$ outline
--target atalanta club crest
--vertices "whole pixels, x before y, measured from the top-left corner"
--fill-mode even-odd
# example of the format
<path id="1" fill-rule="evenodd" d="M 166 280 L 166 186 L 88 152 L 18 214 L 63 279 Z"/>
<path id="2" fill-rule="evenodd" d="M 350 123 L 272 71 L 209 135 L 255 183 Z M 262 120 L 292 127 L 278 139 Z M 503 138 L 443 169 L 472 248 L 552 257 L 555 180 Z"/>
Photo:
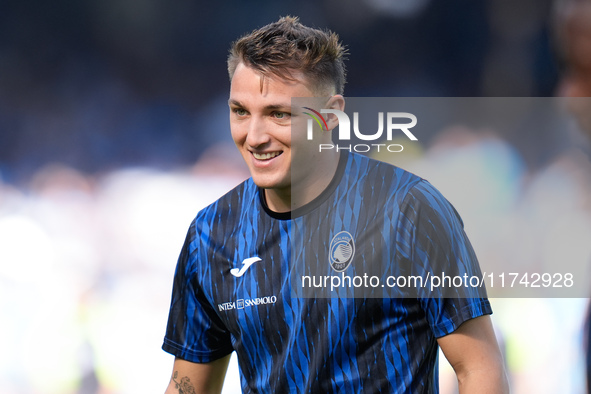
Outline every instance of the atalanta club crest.
<path id="1" fill-rule="evenodd" d="M 334 236 L 330 244 L 330 248 L 329 261 L 331 266 L 335 271 L 340 272 L 344 271 L 350 264 L 353 258 L 355 251 L 355 244 L 352 235 L 346 231 L 342 231 Z"/>

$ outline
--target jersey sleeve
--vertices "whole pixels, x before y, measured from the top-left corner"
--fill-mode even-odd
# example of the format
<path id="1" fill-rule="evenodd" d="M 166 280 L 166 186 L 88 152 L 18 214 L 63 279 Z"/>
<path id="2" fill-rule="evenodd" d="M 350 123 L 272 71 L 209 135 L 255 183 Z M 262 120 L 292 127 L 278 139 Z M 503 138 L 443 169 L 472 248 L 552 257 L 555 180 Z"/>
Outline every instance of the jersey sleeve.
<path id="1" fill-rule="evenodd" d="M 194 223 L 190 227 L 178 260 L 174 278 L 171 304 L 165 338 L 162 348 L 177 357 L 191 362 L 202 363 L 213 361 L 226 355 L 233 351 L 230 334 L 207 298 L 198 280 L 199 274 L 195 260 L 198 254 L 196 250 L 195 228 Z"/>
<path id="2" fill-rule="evenodd" d="M 438 190 L 425 180 L 421 180 L 407 193 L 401 206 L 398 234 L 399 238 L 398 263 L 408 268 L 412 275 L 420 275 L 426 284 L 418 290 L 418 297 L 435 336 L 440 337 L 455 331 L 463 322 L 476 317 L 493 313 L 486 295 L 486 289 L 482 285 L 482 275 L 476 255 L 464 230 L 463 223 L 455 208 L 444 198 Z"/>

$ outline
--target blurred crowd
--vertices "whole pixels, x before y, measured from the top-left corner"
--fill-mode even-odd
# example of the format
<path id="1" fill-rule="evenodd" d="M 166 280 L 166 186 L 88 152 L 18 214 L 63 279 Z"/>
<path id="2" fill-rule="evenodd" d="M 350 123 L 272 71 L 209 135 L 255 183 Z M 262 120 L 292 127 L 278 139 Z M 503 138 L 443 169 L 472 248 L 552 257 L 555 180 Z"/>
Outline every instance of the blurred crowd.
<path id="1" fill-rule="evenodd" d="M 193 165 L 165 171 L 148 167 L 127 167 L 91 176 L 64 165 L 48 165 L 36 172 L 26 188 L 0 183 L 0 311 L 4 320 L 0 328 L 0 390 L 4 393 L 115 393 L 161 392 L 169 378 L 172 357 L 160 350 L 168 310 L 174 266 L 188 226 L 195 213 L 249 175 L 234 147 L 221 143 L 211 148 Z M 458 209 L 484 269 L 512 271 L 527 269 L 557 272 L 566 267 L 580 267 L 575 279 L 583 282 L 590 276 L 591 236 L 591 163 L 578 147 L 571 147 L 539 172 L 528 171 L 518 151 L 494 132 L 478 132 L 460 126 L 441 131 L 430 145 L 418 145 L 404 153 L 380 158 L 390 160 L 432 181 Z M 581 331 L 587 300 L 582 298 L 493 298 L 494 321 L 502 341 L 515 393 L 583 393 L 583 363 Z M 453 375 L 442 357 L 443 393 L 453 393 Z M 226 393 L 238 393 L 239 385 L 235 363 L 229 372 Z"/>
<path id="2" fill-rule="evenodd" d="M 175 262 L 189 224 L 197 211 L 249 176 L 229 136 L 225 58 L 229 42 L 241 34 L 287 14 L 298 15 L 305 24 L 330 28 L 338 33 L 350 49 L 348 96 L 552 96 L 556 88 L 557 68 L 552 49 L 549 0 L 467 0 L 425 0 L 301 1 L 297 3 L 225 1 L 223 5 L 203 1 L 115 0 L 81 2 L 28 0 L 0 3 L 0 317 L 0 393 L 94 394 L 163 392 L 173 361 L 160 348 L 166 323 Z M 523 126 L 516 131 L 458 125 L 434 131 L 398 156 L 381 157 L 430 180 L 457 207 L 483 266 L 511 271 L 515 266 L 557 271 L 563 262 L 579 269 L 577 281 L 591 277 L 591 178 L 590 150 L 572 123 L 562 120 L 543 129 Z M 495 298 L 493 319 L 503 343 L 514 393 L 584 393 L 581 327 L 587 298 Z M 451 393 L 455 388 L 442 356 L 442 392 Z M 228 374 L 226 393 L 237 392 L 239 385 L 234 362 Z"/>
<path id="3" fill-rule="evenodd" d="M 287 4 L 265 0 L 253 4 L 231 0 L 222 3 L 182 0 L 172 3 L 161 0 L 111 0 L 86 2 L 26 0 L 1 2 L 0 7 L 0 173 L 6 182 L 17 183 L 30 178 L 40 166 L 57 161 L 92 174 L 128 165 L 149 165 L 164 168 L 190 164 L 211 145 L 228 139 L 226 113 L 229 84 L 225 64 L 229 43 L 244 33 L 287 14 L 299 15 L 305 24 L 331 29 L 339 33 L 349 50 L 347 96 L 463 96 L 552 96 L 558 70 L 553 57 L 549 22 L 550 0 L 526 0 L 515 4 L 507 0 L 449 0 L 444 3 L 428 0 L 301 1 Z"/>
<path id="4" fill-rule="evenodd" d="M 2 319 L 0 326 L 0 392 L 5 393 L 128 393 L 163 391 L 169 376 L 170 358 L 160 348 L 166 321 L 175 263 L 187 228 L 197 210 L 212 202 L 224 192 L 246 177 L 239 165 L 226 172 L 219 159 L 175 171 L 165 172 L 147 168 L 129 168 L 113 171 L 97 177 L 89 177 L 70 167 L 55 165 L 45 167 L 35 174 L 28 189 L 20 189 L 0 183 L 0 312 Z M 226 164 L 230 163 L 228 153 L 218 148 Z"/>

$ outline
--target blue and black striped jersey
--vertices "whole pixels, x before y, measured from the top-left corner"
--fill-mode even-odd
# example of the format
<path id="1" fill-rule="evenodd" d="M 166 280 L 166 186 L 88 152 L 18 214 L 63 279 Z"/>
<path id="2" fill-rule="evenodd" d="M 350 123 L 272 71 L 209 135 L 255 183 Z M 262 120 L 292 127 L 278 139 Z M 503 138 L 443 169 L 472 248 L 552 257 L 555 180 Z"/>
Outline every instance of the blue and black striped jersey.
<path id="1" fill-rule="evenodd" d="M 289 213 L 276 214 L 267 208 L 262 191 L 249 179 L 200 212 L 190 226 L 176 269 L 169 319 L 163 349 L 180 358 L 195 362 L 208 362 L 237 351 L 243 392 L 292 393 L 438 393 L 437 338 L 453 332 L 463 321 L 492 312 L 488 301 L 481 291 L 470 288 L 457 288 L 450 294 L 415 283 L 411 286 L 384 286 L 388 278 L 437 275 L 444 271 L 449 275 L 480 275 L 478 264 L 457 212 L 428 182 L 402 169 L 347 152 L 341 156 L 337 172 L 328 188 L 310 204 Z M 334 277 L 345 283 L 334 289 Z M 360 281 L 364 277 L 375 278 L 371 283 Z"/>

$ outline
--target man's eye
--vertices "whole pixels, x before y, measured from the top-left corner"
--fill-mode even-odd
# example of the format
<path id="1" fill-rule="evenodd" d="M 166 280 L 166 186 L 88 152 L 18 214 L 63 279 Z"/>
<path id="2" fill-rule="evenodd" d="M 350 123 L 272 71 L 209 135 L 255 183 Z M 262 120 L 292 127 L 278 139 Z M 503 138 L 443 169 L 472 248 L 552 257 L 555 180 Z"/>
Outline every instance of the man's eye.
<path id="1" fill-rule="evenodd" d="M 245 116 L 247 114 L 246 110 L 245 110 L 241 108 L 236 108 L 233 110 L 236 115 L 241 116 Z"/>
<path id="2" fill-rule="evenodd" d="M 287 119 L 289 114 L 288 114 L 284 112 L 274 112 L 274 114 L 273 114 L 276 119 Z"/>

